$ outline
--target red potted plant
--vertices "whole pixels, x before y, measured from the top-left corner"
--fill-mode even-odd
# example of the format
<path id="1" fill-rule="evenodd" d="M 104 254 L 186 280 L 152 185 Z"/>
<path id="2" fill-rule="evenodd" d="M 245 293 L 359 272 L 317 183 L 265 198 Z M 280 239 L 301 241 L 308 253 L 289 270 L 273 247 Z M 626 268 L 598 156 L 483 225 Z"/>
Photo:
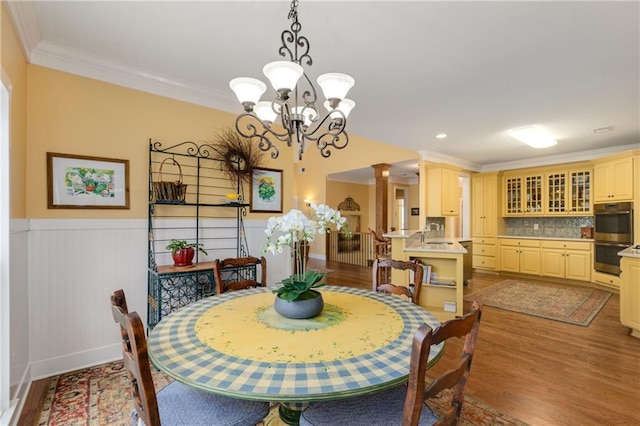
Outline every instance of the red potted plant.
<path id="1" fill-rule="evenodd" d="M 190 266 L 195 255 L 195 251 L 196 249 L 206 255 L 207 253 L 200 243 L 189 243 L 185 240 L 172 239 L 165 249 L 171 250 L 174 266 Z"/>

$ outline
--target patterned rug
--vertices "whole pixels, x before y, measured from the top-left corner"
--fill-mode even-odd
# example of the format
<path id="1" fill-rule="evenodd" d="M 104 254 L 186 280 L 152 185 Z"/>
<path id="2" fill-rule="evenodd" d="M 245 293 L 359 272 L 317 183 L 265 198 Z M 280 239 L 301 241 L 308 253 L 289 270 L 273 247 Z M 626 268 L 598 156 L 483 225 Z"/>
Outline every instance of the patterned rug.
<path id="1" fill-rule="evenodd" d="M 130 416 L 133 409 L 128 383 L 128 377 L 121 361 L 117 361 L 48 378 L 49 382 L 48 389 L 40 402 L 35 419 L 35 425 L 42 426 L 75 426 L 85 425 L 94 426 L 111 425 L 126 426 L 130 425 Z M 526 424 L 499 412 L 486 404 L 467 396 L 463 408 L 460 426 L 491 426 L 495 425 L 514 426 L 526 426 Z M 264 426 L 277 426 L 284 425 L 277 416 L 276 406 L 264 420 Z M 156 389 L 160 389 L 170 383 L 171 379 L 159 372 L 153 372 Z M 444 395 L 430 404 L 436 413 L 442 412 L 448 403 L 448 396 Z"/>
<path id="2" fill-rule="evenodd" d="M 525 314 L 587 327 L 611 297 L 611 293 L 601 290 L 586 287 L 572 286 L 543 282 L 520 281 L 510 279 L 486 288 L 464 296 L 464 301 L 481 301 L 484 305 Z"/>

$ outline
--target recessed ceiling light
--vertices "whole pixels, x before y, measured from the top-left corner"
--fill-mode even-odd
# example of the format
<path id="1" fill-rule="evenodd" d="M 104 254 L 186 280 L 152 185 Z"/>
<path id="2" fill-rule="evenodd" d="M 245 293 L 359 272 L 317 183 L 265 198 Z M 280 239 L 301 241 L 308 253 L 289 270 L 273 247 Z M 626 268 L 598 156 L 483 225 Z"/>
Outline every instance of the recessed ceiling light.
<path id="1" fill-rule="evenodd" d="M 443 139 L 447 137 L 447 134 L 445 133 L 440 133 L 436 135 L 436 138 L 439 139 Z"/>
<path id="2" fill-rule="evenodd" d="M 509 130 L 508 134 L 512 137 L 534 148 L 547 148 L 556 145 L 557 141 L 545 130 L 539 126 L 532 125 Z"/>

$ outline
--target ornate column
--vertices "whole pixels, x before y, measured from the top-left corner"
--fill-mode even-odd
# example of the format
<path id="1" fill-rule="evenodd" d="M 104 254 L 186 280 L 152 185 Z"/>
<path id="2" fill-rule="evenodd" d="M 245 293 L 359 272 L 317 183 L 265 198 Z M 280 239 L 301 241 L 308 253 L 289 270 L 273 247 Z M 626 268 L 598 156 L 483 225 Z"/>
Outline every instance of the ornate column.
<path id="1" fill-rule="evenodd" d="M 375 204 L 376 216 L 375 231 L 382 230 L 383 232 L 387 232 L 388 217 L 388 185 L 389 171 L 392 165 L 384 163 L 371 165 L 373 166 L 375 172 L 376 186 L 376 197 Z"/>

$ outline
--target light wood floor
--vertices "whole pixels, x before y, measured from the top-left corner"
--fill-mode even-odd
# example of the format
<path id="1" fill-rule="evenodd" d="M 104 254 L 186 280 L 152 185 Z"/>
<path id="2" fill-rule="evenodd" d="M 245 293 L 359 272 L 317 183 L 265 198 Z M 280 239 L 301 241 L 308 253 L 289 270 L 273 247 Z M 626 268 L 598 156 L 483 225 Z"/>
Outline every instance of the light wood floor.
<path id="1" fill-rule="evenodd" d="M 532 425 L 640 425 L 640 339 L 629 336 L 629 329 L 621 325 L 619 319 L 619 295 L 614 294 L 589 327 L 583 327 L 511 312 L 490 307 L 484 308 L 477 346 L 466 393 L 503 412 Z M 327 276 L 328 284 L 342 284 L 368 288 L 370 284 L 369 269 L 334 263 L 325 266 L 336 271 Z M 511 277 L 475 273 L 465 289 L 465 294 L 497 283 Z M 461 345 L 452 341 L 446 348 L 443 356 L 433 368 L 433 373 L 440 373 L 453 366 L 452 360 L 459 356 Z M 465 313 L 469 308 L 469 304 L 465 304 Z"/>
<path id="2" fill-rule="evenodd" d="M 629 330 L 619 323 L 619 296 L 614 294 L 588 328 L 515 313 L 485 306 L 476 351 L 467 390 L 468 394 L 506 413 L 532 425 L 584 426 L 591 425 L 640 425 L 640 339 L 629 336 Z M 326 264 L 312 259 L 309 266 L 326 267 L 334 270 L 326 277 L 329 284 L 369 288 L 371 280 L 369 268 L 333 263 Z M 37 406 L 44 388 L 40 381 L 33 384 L 19 423 L 23 425 L 32 424 Z M 452 342 L 447 345 L 444 355 L 433 368 L 433 373 L 439 373 L 452 366 L 452 360 L 458 357 L 462 345 Z M 492 285 L 508 277 L 476 273 L 465 288 L 466 293 Z"/>

